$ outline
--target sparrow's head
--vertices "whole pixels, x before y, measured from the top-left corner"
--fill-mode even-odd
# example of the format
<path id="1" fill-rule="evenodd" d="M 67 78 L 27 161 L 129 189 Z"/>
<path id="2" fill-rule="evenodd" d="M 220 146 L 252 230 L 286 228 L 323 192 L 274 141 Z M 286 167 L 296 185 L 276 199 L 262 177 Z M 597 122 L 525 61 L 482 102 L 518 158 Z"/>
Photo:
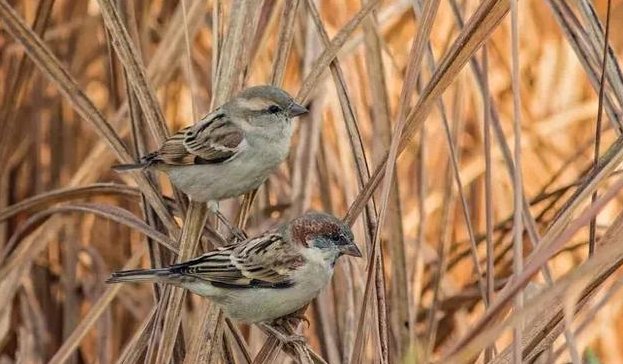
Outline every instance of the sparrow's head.
<path id="1" fill-rule="evenodd" d="M 295 219 L 291 223 L 291 235 L 293 239 L 307 248 L 311 248 L 319 250 L 326 259 L 333 259 L 332 263 L 342 255 L 348 255 L 356 257 L 362 257 L 361 252 L 354 241 L 354 236 L 349 226 L 340 220 L 330 214 L 314 212 L 309 212 Z"/>
<path id="2" fill-rule="evenodd" d="M 282 119 L 289 120 L 294 117 L 304 114 L 308 112 L 306 108 L 296 103 L 292 97 L 286 92 L 280 88 L 268 85 L 256 86 L 247 88 L 237 95 L 237 97 L 225 105 L 229 112 L 238 114 L 248 120 L 258 121 L 277 118 Z"/>

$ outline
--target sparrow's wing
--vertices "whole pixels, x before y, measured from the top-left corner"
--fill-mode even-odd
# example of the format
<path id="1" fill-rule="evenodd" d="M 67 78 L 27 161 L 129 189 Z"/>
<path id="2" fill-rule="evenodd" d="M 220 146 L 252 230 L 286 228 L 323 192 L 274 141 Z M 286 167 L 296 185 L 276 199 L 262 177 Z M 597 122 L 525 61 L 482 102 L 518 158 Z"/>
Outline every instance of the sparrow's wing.
<path id="1" fill-rule="evenodd" d="M 269 233 L 254 239 L 248 240 L 247 243 L 236 247 L 232 256 L 234 263 L 248 280 L 248 284 L 256 286 L 261 286 L 266 285 L 274 287 L 286 287 L 292 285 L 291 277 L 294 272 L 304 265 L 306 261 L 298 249 L 289 242 L 279 233 Z"/>
<path id="2" fill-rule="evenodd" d="M 169 272 L 177 275 L 193 277 L 202 280 L 218 283 L 224 283 L 244 278 L 240 270 L 236 268 L 231 259 L 233 248 L 225 248 L 225 249 L 213 251 L 207 253 L 194 259 L 181 263 L 169 267 Z"/>
<path id="3" fill-rule="evenodd" d="M 305 259 L 292 245 L 285 241 L 281 235 L 276 233 L 270 233 L 246 241 L 237 246 L 228 247 L 222 250 L 208 253 L 193 260 L 170 267 L 171 273 L 189 276 L 199 279 L 209 281 L 217 286 L 232 288 L 254 288 L 258 287 L 277 288 L 284 288 L 293 285 L 291 278 L 293 272 L 305 263 Z"/>
<path id="4" fill-rule="evenodd" d="M 198 123 L 180 130 L 165 141 L 159 150 L 144 157 L 143 161 L 149 164 L 165 163 L 171 165 L 186 165 L 219 163 L 229 159 L 239 152 L 244 144 L 244 132 L 227 116 L 219 109 L 207 115 Z"/>

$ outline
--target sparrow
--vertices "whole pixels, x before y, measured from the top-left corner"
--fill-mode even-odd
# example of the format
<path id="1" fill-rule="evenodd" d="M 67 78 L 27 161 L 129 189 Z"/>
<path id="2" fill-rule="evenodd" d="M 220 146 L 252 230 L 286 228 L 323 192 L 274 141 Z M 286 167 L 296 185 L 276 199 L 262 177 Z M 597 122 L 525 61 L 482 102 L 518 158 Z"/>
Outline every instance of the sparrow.
<path id="1" fill-rule="evenodd" d="M 209 252 L 194 259 L 164 268 L 121 271 L 112 274 L 106 283 L 135 282 L 153 282 L 170 284 L 187 289 L 216 303 L 231 318 L 246 323 L 270 323 L 297 311 L 315 298 L 331 279 L 336 261 L 343 255 L 358 257 L 362 255 L 354 240 L 352 232 L 348 225 L 331 215 L 325 213 L 309 212 L 277 228 L 246 240 L 240 243 Z"/>
<path id="2" fill-rule="evenodd" d="M 209 202 L 212 209 L 215 203 L 221 200 L 238 196 L 257 188 L 266 180 L 269 175 L 288 155 L 293 128 L 292 118 L 309 112 L 306 108 L 296 103 L 290 95 L 280 88 L 266 85 L 247 88 L 235 97 L 204 117 L 196 124 L 183 128 L 166 140 L 159 149 L 142 157 L 139 163 L 113 166 L 116 171 L 123 171 L 139 169 L 154 169 L 166 173 L 174 185 L 189 196 L 191 200 L 199 202 Z"/>

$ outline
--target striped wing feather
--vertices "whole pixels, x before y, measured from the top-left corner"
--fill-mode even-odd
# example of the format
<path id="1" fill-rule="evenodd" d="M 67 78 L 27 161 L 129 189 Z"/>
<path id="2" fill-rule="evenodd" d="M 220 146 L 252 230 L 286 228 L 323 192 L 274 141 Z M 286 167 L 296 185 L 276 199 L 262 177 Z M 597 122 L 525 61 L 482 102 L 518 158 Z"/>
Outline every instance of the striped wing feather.
<path id="1" fill-rule="evenodd" d="M 209 281 L 218 286 L 237 288 L 269 287 L 276 288 L 288 287 L 292 285 L 291 276 L 294 271 L 304 264 L 305 260 L 298 251 L 284 240 L 282 236 L 276 233 L 272 233 L 248 240 L 240 245 L 225 248 L 221 250 L 208 253 L 193 260 L 170 267 L 172 273 L 181 274 L 203 280 Z"/>
<path id="2" fill-rule="evenodd" d="M 243 131 L 235 124 L 221 110 L 217 110 L 207 115 L 197 124 L 183 128 L 164 142 L 159 150 L 144 157 L 142 161 L 152 164 L 186 165 L 220 163 L 231 158 L 242 148 L 244 138 Z"/>

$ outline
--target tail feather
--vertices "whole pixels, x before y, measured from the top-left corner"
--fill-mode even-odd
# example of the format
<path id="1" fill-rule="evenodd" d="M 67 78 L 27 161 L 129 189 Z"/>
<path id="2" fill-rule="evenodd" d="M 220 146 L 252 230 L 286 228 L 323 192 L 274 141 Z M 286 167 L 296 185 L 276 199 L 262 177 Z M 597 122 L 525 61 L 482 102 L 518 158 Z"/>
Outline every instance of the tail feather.
<path id="1" fill-rule="evenodd" d="M 139 169 L 143 169 L 152 166 L 156 164 L 161 160 L 159 156 L 159 151 L 155 151 L 141 157 L 138 163 L 130 164 L 121 164 L 112 166 L 112 169 L 118 172 L 122 172 Z"/>
<path id="2" fill-rule="evenodd" d="M 148 163 L 142 162 L 143 163 L 129 164 L 123 164 L 115 165 L 111 167 L 114 170 L 118 172 L 123 172 L 140 169 L 146 168 L 148 165 Z"/>
<path id="3" fill-rule="evenodd" d="M 157 269 L 144 269 L 130 270 L 115 272 L 105 281 L 110 284 L 112 283 L 133 282 L 150 282 L 166 280 L 171 274 L 170 268 L 159 268 Z"/>

